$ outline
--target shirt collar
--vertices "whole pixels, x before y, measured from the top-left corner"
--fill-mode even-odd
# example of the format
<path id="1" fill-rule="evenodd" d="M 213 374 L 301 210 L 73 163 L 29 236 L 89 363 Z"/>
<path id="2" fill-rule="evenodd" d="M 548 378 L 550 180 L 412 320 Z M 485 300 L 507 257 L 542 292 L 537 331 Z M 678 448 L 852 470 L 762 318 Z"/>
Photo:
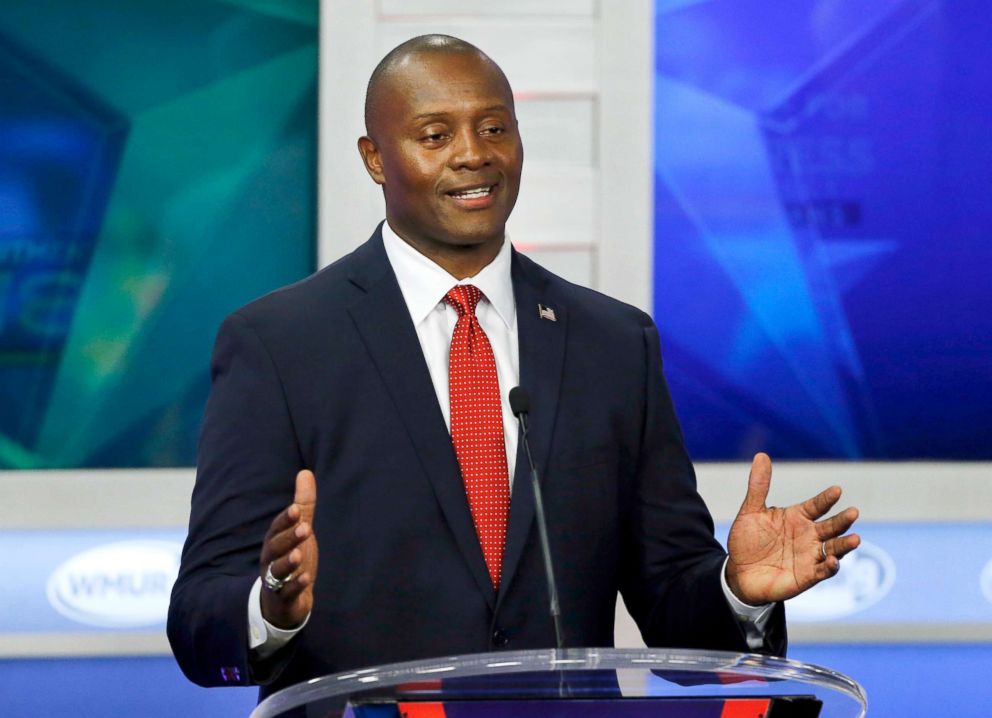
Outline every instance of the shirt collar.
<path id="1" fill-rule="evenodd" d="M 443 299 L 444 295 L 456 284 L 470 284 L 476 286 L 483 294 L 509 329 L 514 328 L 515 316 L 515 303 L 511 278 L 511 246 L 508 236 L 504 235 L 504 242 L 497 256 L 473 277 L 457 280 L 442 268 L 396 235 L 387 222 L 383 222 L 382 229 L 384 247 L 415 326 L 420 324 Z"/>

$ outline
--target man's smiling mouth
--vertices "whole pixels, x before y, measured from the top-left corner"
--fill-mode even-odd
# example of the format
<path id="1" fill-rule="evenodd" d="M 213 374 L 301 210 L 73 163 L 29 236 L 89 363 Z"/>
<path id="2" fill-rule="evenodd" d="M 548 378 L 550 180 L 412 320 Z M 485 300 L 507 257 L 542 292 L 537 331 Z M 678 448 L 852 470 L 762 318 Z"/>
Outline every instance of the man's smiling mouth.
<path id="1" fill-rule="evenodd" d="M 479 187 L 468 189 L 448 192 L 448 195 L 456 199 L 477 199 L 487 197 L 491 195 L 495 185 L 491 185 L 487 186 Z"/>

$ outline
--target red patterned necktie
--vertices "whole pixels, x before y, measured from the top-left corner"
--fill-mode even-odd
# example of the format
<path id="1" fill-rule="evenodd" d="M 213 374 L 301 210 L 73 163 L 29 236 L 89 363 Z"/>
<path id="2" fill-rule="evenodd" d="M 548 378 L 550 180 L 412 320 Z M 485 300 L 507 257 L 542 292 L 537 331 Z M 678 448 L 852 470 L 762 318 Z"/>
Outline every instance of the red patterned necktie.
<path id="1" fill-rule="evenodd" d="M 508 470 L 502 420 L 502 408 L 495 362 L 491 345 L 474 313 L 483 293 L 473 285 L 457 285 L 443 299 L 458 312 L 458 318 L 451 341 L 449 365 L 450 424 L 453 444 L 463 479 L 471 512 L 491 579 L 495 588 L 499 587 L 510 500 Z"/>

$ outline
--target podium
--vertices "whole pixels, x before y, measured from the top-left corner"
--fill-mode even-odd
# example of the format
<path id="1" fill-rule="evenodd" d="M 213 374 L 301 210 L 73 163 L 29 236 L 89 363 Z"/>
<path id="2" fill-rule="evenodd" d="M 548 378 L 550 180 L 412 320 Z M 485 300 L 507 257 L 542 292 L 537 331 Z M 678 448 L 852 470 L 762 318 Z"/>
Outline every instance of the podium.
<path id="1" fill-rule="evenodd" d="M 250 718 L 565 718 L 857 718 L 866 714 L 866 698 L 862 687 L 851 678 L 829 669 L 781 658 L 747 654 L 679 649 L 547 649 L 527 651 L 486 653 L 392 664 L 325 676 L 275 692 L 255 708 Z"/>

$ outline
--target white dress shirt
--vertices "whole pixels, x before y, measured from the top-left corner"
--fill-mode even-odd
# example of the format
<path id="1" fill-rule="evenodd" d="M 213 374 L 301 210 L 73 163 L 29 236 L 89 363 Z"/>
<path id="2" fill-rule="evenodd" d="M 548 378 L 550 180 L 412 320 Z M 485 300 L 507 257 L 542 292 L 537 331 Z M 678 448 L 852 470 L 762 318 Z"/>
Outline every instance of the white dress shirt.
<path id="1" fill-rule="evenodd" d="M 381 226 L 385 250 L 396 277 L 426 360 L 441 412 L 450 432 L 449 361 L 450 343 L 458 317 L 456 310 L 442 300 L 455 284 L 472 284 L 484 294 L 476 309 L 476 315 L 493 348 L 501 398 L 509 480 L 513 481 L 518 440 L 517 421 L 509 407 L 508 391 L 519 383 L 519 349 L 515 302 L 511 277 L 511 245 L 507 237 L 494 260 L 473 277 L 458 280 L 396 235 L 387 222 Z M 261 613 L 261 579 L 253 585 L 248 602 L 249 644 L 259 658 L 265 659 L 288 642 L 308 621 L 310 616 L 296 629 L 280 629 L 265 621 Z M 721 575 L 723 590 L 731 607 L 744 624 L 749 644 L 753 649 L 760 648 L 772 605 L 753 607 L 743 603 L 733 595 L 726 582 L 724 571 Z"/>
<path id="2" fill-rule="evenodd" d="M 474 285 L 484 294 L 476 309 L 476 316 L 491 345 L 495 359 L 502 409 L 508 472 L 512 487 L 518 439 L 518 425 L 509 405 L 508 392 L 519 383 L 519 350 L 515 302 L 511 278 L 511 244 L 507 237 L 494 260 L 473 277 L 457 280 L 436 264 L 400 238 L 384 222 L 382 232 L 386 253 L 397 279 L 420 342 L 429 370 L 442 415 L 450 432 L 449 360 L 451 340 L 458 317 L 457 311 L 442 300 L 448 291 L 457 284 Z"/>

